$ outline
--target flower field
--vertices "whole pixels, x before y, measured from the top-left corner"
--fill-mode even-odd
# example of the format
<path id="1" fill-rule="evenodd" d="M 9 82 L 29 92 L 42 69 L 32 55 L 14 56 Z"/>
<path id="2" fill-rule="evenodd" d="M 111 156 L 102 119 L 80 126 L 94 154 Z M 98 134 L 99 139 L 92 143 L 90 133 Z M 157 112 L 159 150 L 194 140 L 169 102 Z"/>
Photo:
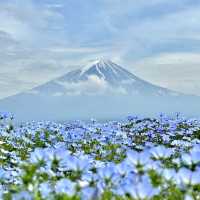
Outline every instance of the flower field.
<path id="1" fill-rule="evenodd" d="M 148 200 L 200 200 L 200 120 L 194 119 L 186 119 L 178 114 L 173 117 L 169 117 L 161 114 L 156 118 L 143 118 L 131 116 L 126 119 L 122 122 L 112 122 L 102 123 L 92 120 L 88 123 L 77 121 L 70 123 L 38 122 L 31 122 L 20 125 L 12 125 L 12 116 L 6 113 L 0 113 L 0 199 L 29 200 L 41 200 L 45 199 L 68 200 Z"/>

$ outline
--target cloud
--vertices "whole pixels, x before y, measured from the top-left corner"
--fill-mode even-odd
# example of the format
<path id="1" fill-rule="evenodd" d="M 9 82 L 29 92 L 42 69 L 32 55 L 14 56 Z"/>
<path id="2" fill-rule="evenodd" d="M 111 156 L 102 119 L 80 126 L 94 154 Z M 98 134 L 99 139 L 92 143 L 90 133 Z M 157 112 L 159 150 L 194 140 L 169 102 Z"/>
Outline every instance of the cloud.
<path id="1" fill-rule="evenodd" d="M 200 2 L 193 0 L 176 0 L 172 1 L 164 0 L 153 0 L 149 1 L 143 0 L 127 0 L 126 3 L 121 0 L 97 0 L 91 1 L 71 0 L 67 1 L 61 0 L 56 1 L 47 0 L 43 1 L 37 0 L 1 0 L 0 5 L 0 75 L 8 78 L 2 80 L 0 88 L 0 98 L 34 87 L 56 77 L 64 74 L 70 70 L 81 66 L 85 61 L 101 57 L 105 57 L 126 67 L 130 70 L 134 71 L 133 66 L 138 63 L 142 67 L 137 69 L 137 73 L 143 78 L 155 83 L 175 89 L 198 94 L 199 87 L 194 74 L 197 74 L 194 54 L 198 55 L 200 53 L 199 20 L 200 16 L 199 12 L 200 6 Z M 166 59 L 170 64 L 175 72 L 180 70 L 180 63 L 176 59 L 187 54 L 187 64 L 191 69 L 188 77 L 183 84 L 175 84 L 175 78 L 163 81 L 157 77 L 153 77 L 154 66 L 149 64 L 159 58 Z M 163 70 L 162 65 L 158 64 L 156 69 L 157 75 L 162 77 Z M 182 63 L 182 71 L 185 71 L 186 64 Z M 16 87 L 16 82 L 20 82 L 21 87 Z M 147 61 L 145 58 L 151 58 L 155 60 L 153 61 Z M 175 73 L 178 81 L 180 75 Z M 186 78 L 186 72 L 181 72 Z M 145 61 L 141 65 L 141 60 Z"/>
<path id="2" fill-rule="evenodd" d="M 47 3 L 45 6 L 48 8 L 52 8 L 57 9 L 63 8 L 63 4 L 59 3 Z"/>
<path id="3" fill-rule="evenodd" d="M 200 68 L 200 63 L 199 56 L 200 58 L 200 53 L 187 53 L 178 52 L 174 53 L 163 53 L 155 56 L 149 57 L 137 62 L 131 64 L 136 67 L 132 68 L 132 72 L 141 77 L 155 84 L 175 90 L 188 94 L 200 95 L 200 84 L 199 80 Z"/>
<path id="4" fill-rule="evenodd" d="M 62 24 L 62 15 L 58 12 L 57 12 L 50 8 L 48 8 L 40 4 L 35 3 L 34 1 L 28 0 L 23 0 L 19 1 L 15 0 L 7 0 L 9 1 L 4 1 L 0 3 L 1 4 L 0 9 L 0 30 L 5 32 L 9 34 L 15 39 L 22 42 L 27 42 L 32 43 L 37 41 L 37 39 L 44 39 L 52 38 L 51 33 L 50 35 L 50 30 L 59 25 L 57 24 Z M 40 40 L 40 44 L 45 41 Z"/>
<path id="5" fill-rule="evenodd" d="M 64 94 L 71 95 L 93 95 L 112 94 L 126 94 L 126 90 L 120 87 L 116 88 L 114 88 L 107 82 L 102 78 L 99 78 L 99 77 L 95 75 L 90 75 L 92 76 L 88 76 L 88 79 L 84 81 L 76 82 L 78 83 L 60 82 L 56 82 L 59 84 L 65 87 L 66 91 L 66 93 Z"/>

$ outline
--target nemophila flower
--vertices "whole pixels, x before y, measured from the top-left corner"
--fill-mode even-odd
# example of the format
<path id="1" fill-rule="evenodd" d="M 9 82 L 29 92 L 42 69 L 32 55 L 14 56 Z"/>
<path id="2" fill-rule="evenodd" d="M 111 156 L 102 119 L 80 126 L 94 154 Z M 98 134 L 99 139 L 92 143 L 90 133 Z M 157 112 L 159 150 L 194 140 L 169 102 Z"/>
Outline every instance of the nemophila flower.
<path id="1" fill-rule="evenodd" d="M 183 154 L 181 158 L 182 158 L 182 160 L 185 164 L 190 165 L 200 163 L 200 150 L 198 149 L 199 150 L 195 149 L 193 149 L 189 152 L 191 153 Z"/>
<path id="2" fill-rule="evenodd" d="M 18 177 L 20 173 L 19 171 L 21 170 L 16 171 L 12 169 L 12 171 L 10 171 L 10 176 L 14 177 Z"/>
<path id="3" fill-rule="evenodd" d="M 41 183 L 39 187 L 39 190 L 41 194 L 42 198 L 46 199 L 50 194 L 51 192 L 52 194 L 52 185 L 51 187 L 50 183 L 46 182 L 42 183 Z"/>
<path id="4" fill-rule="evenodd" d="M 180 157 L 176 158 L 175 157 L 172 161 L 172 163 L 176 165 L 177 166 L 181 166 L 182 162 Z"/>
<path id="5" fill-rule="evenodd" d="M 81 200 L 91 200 L 98 199 L 98 193 L 97 188 L 93 187 L 86 187 L 82 189 L 80 193 L 81 193 L 80 196 L 81 196 Z"/>
<path id="6" fill-rule="evenodd" d="M 44 149 L 40 148 L 37 148 L 30 154 L 30 158 L 29 159 L 31 163 L 39 163 L 37 162 L 42 161 L 46 159 L 46 157 Z"/>
<path id="7" fill-rule="evenodd" d="M 170 140 L 170 136 L 168 135 L 164 135 L 163 134 L 162 139 L 164 143 L 168 143 Z"/>
<path id="8" fill-rule="evenodd" d="M 192 196 L 188 194 L 186 194 L 184 198 L 184 200 L 194 200 Z"/>
<path id="9" fill-rule="evenodd" d="M 13 115 L 11 113 L 7 112 L 0 112 L 0 120 L 7 119 L 13 119 Z"/>
<path id="10" fill-rule="evenodd" d="M 189 151 L 192 152 L 200 152 L 200 145 L 198 144 L 194 144 L 191 150 Z"/>
<path id="11" fill-rule="evenodd" d="M 38 170 L 38 172 L 47 174 L 49 178 L 56 177 L 56 173 L 57 172 L 53 171 L 52 167 L 52 163 L 51 162 L 47 162 L 47 164 L 46 162 L 44 167 L 40 167 Z"/>
<path id="12" fill-rule="evenodd" d="M 179 124 L 173 123 L 171 125 L 170 123 L 168 130 L 171 132 L 173 132 L 177 130 L 177 125 Z"/>
<path id="13" fill-rule="evenodd" d="M 192 171 L 192 175 L 191 184 L 195 185 L 200 184 L 200 167 L 198 167 L 194 170 L 196 171 Z"/>
<path id="14" fill-rule="evenodd" d="M 0 182 L 2 181 L 4 181 L 2 182 L 7 181 L 5 182 L 13 180 L 13 176 L 12 173 L 13 175 L 13 170 L 15 170 L 15 169 L 8 167 L 4 169 L 0 168 Z"/>
<path id="15" fill-rule="evenodd" d="M 77 182 L 79 187 L 82 188 L 88 187 L 90 184 L 90 182 L 86 180 L 85 181 L 82 177 L 80 181 L 79 179 Z"/>
<path id="16" fill-rule="evenodd" d="M 159 189 L 153 187 L 151 183 L 151 181 L 148 176 L 143 176 L 141 180 L 141 181 L 134 185 L 133 184 L 131 185 L 127 185 L 125 189 L 127 193 L 128 193 L 133 197 L 131 198 L 139 199 L 137 198 L 142 199 L 151 198 L 160 192 Z"/>
<path id="17" fill-rule="evenodd" d="M 130 166 L 129 163 L 128 163 L 125 161 L 122 162 L 116 166 L 116 169 L 118 173 L 122 176 L 124 176 L 131 172 L 135 171 L 135 167 L 134 166 Z"/>
<path id="18" fill-rule="evenodd" d="M 124 139 L 127 139 L 128 137 L 126 133 L 126 132 L 121 131 L 117 131 L 116 133 L 116 137 L 120 137 Z"/>
<path id="19" fill-rule="evenodd" d="M 146 133 L 146 135 L 150 138 L 152 138 L 154 134 L 154 131 L 152 130 L 148 130 Z"/>
<path id="20" fill-rule="evenodd" d="M 6 177 L 6 173 L 4 169 L 0 168 L 0 180 L 5 178 Z"/>
<path id="21" fill-rule="evenodd" d="M 161 161 L 159 160 L 153 161 L 155 160 L 150 160 L 144 167 L 145 171 L 152 170 L 158 171 L 156 172 L 161 174 L 163 170 L 163 165 Z"/>
<path id="22" fill-rule="evenodd" d="M 169 181 L 170 180 L 175 180 L 177 174 L 175 170 L 173 169 L 164 169 L 162 172 L 162 176 L 167 180 Z"/>
<path id="23" fill-rule="evenodd" d="M 59 161 L 65 157 L 69 156 L 70 154 L 70 152 L 64 148 L 51 148 L 47 149 L 45 153 L 48 158 L 50 158 L 50 160 L 54 160 L 55 159 Z"/>
<path id="24" fill-rule="evenodd" d="M 106 189 L 111 189 L 112 187 L 111 188 L 112 184 L 110 181 L 108 181 L 106 182 L 105 180 L 101 179 L 99 179 L 95 185 L 95 186 L 97 190 L 97 194 L 100 196 L 103 194 Z"/>
<path id="25" fill-rule="evenodd" d="M 186 141 L 180 140 L 173 140 L 171 143 L 171 145 L 181 147 L 191 147 L 191 143 Z"/>
<path id="26" fill-rule="evenodd" d="M 150 177 L 154 179 L 158 178 L 162 178 L 160 188 L 164 188 L 168 187 L 169 182 L 173 182 L 180 188 L 184 187 L 186 194 L 193 185 L 199 184 L 199 157 L 197 152 L 200 152 L 200 142 L 199 138 L 200 122 L 197 120 L 185 120 L 181 118 L 175 119 L 164 116 L 162 116 L 162 120 L 149 118 L 144 119 L 140 118 L 126 122 L 92 123 L 88 124 L 81 122 L 62 124 L 51 122 L 32 122 L 23 124 L 8 133 L 6 129 L 6 125 L 0 125 L 0 136 L 1 144 L 0 160 L 4 174 L 0 172 L 0 179 L 4 184 L 4 191 L 9 191 L 11 187 L 17 186 L 20 192 L 24 190 L 24 170 L 21 165 L 30 166 L 30 170 L 35 171 L 30 180 L 36 183 L 33 188 L 33 183 L 29 184 L 29 190 L 39 190 L 44 199 L 53 198 L 58 185 L 60 184 L 63 191 L 68 191 L 74 187 L 65 188 L 65 185 L 75 185 L 74 189 L 76 194 L 83 199 L 95 199 L 100 198 L 100 195 L 109 190 L 114 195 L 125 197 L 127 192 L 136 199 L 143 199 L 148 195 L 152 196 L 158 192 L 151 184 Z M 161 142 L 174 148 L 167 148 L 159 143 Z M 71 184 L 62 184 L 62 180 L 67 180 Z M 35 166 L 29 164 L 40 164 L 36 170 Z M 37 146 L 45 146 L 49 148 L 37 148 Z M 175 158 L 170 162 L 169 158 Z M 185 165 L 187 168 L 180 168 Z M 55 194 L 62 194 L 59 191 Z M 44 180 L 49 181 L 43 183 Z M 163 133 L 158 135 L 158 132 Z"/>
<path id="27" fill-rule="evenodd" d="M 111 165 L 108 165 L 104 167 L 98 169 L 98 173 L 99 177 L 101 177 L 103 179 L 111 179 L 116 173 L 116 168 L 113 164 L 109 164 Z"/>
<path id="28" fill-rule="evenodd" d="M 27 191 L 22 191 L 18 193 L 13 195 L 12 198 L 14 200 L 33 200 L 34 199 L 31 193 Z"/>
<path id="29" fill-rule="evenodd" d="M 170 157 L 173 153 L 172 149 L 167 148 L 163 146 L 159 146 L 152 148 L 151 151 L 152 156 L 157 159 L 163 158 L 167 158 Z"/>
<path id="30" fill-rule="evenodd" d="M 53 145 L 54 148 L 60 150 L 58 151 L 63 151 L 63 149 L 66 153 L 66 149 L 65 151 L 66 147 L 65 142 L 58 142 L 54 144 Z M 61 154 L 62 154 L 62 153 L 61 152 Z"/>
<path id="31" fill-rule="evenodd" d="M 157 127 L 155 131 L 161 135 L 165 133 L 165 129 L 162 127 Z"/>
<path id="32" fill-rule="evenodd" d="M 188 165 L 192 165 L 193 161 L 191 155 L 187 153 L 188 154 L 183 154 L 181 157 L 182 161 L 186 164 Z"/>
<path id="33" fill-rule="evenodd" d="M 81 177 L 81 180 L 86 181 L 89 183 L 92 183 L 97 182 L 97 181 L 99 178 L 98 174 L 91 171 L 87 171 L 83 173 Z"/>
<path id="34" fill-rule="evenodd" d="M 3 198 L 4 192 L 4 188 L 3 190 L 2 185 L 0 185 L 0 199 L 2 200 Z"/>
<path id="35" fill-rule="evenodd" d="M 150 155 L 149 151 L 146 151 L 148 150 L 138 153 L 140 152 L 133 151 L 131 150 L 127 152 L 127 162 L 131 163 L 129 164 L 135 165 L 135 166 L 139 164 L 144 165 L 148 163 L 150 159 Z"/>
<path id="36" fill-rule="evenodd" d="M 195 185 L 200 183 L 200 169 L 199 169 L 196 171 L 192 171 L 188 169 L 184 168 L 181 168 L 178 172 L 176 178 L 176 179 L 179 185 L 180 184 L 185 184 L 187 185 L 192 184 L 192 185 L 194 184 Z"/>
<path id="37" fill-rule="evenodd" d="M 121 197 L 125 197 L 127 193 L 124 189 L 124 185 L 122 184 L 118 184 L 117 186 L 111 189 L 112 193 L 116 195 Z"/>
<path id="38" fill-rule="evenodd" d="M 148 149 L 152 148 L 153 146 L 154 148 L 154 144 L 151 142 L 147 141 L 146 143 L 145 141 L 145 147 Z"/>
<path id="39" fill-rule="evenodd" d="M 79 157 L 80 158 L 70 155 L 66 155 L 68 156 L 63 157 L 63 159 L 61 159 L 59 163 L 59 167 L 65 169 L 78 171 L 82 171 L 89 167 L 90 165 L 90 163 L 88 159 L 86 159 Z"/>
<path id="40" fill-rule="evenodd" d="M 76 183 L 73 182 L 67 179 L 62 179 L 58 181 L 55 186 L 55 192 L 58 194 L 68 194 L 66 195 L 71 196 L 75 195 L 76 191 Z"/>
<path id="41" fill-rule="evenodd" d="M 138 197 L 137 193 L 136 184 L 128 183 L 123 184 L 125 185 L 120 185 L 120 188 L 123 188 L 122 192 L 121 190 L 120 193 L 125 194 L 129 194 L 132 198 L 137 199 Z"/>

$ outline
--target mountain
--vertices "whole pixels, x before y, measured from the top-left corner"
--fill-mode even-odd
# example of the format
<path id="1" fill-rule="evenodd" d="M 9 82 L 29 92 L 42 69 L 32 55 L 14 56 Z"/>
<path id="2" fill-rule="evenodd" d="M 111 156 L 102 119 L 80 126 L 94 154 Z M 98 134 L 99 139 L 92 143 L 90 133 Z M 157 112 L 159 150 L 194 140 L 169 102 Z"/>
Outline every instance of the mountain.
<path id="1" fill-rule="evenodd" d="M 60 121 L 67 120 L 96 118 L 99 119 L 118 119 L 133 114 L 137 114 L 145 116 L 153 116 L 161 112 L 169 113 L 180 112 L 187 116 L 200 116 L 200 108 L 198 105 L 200 101 L 199 97 L 184 95 L 152 84 L 139 78 L 120 66 L 108 60 L 97 60 L 79 69 L 69 72 L 62 76 L 30 90 L 7 98 L 0 101 L 0 110 L 14 113 L 18 121 L 41 120 L 55 120 Z"/>
<path id="2" fill-rule="evenodd" d="M 72 95 L 83 94 L 100 94 L 104 93 L 109 94 L 125 94 L 129 95 L 131 94 L 157 96 L 175 95 L 179 95 L 178 93 L 169 90 L 152 84 L 139 78 L 128 71 L 122 67 L 116 64 L 109 60 L 99 59 L 101 60 L 96 60 L 82 68 L 72 71 L 68 73 L 63 76 L 56 79 L 48 82 L 45 84 L 35 88 L 30 92 L 37 94 L 49 95 L 58 96 L 67 95 L 74 94 Z"/>

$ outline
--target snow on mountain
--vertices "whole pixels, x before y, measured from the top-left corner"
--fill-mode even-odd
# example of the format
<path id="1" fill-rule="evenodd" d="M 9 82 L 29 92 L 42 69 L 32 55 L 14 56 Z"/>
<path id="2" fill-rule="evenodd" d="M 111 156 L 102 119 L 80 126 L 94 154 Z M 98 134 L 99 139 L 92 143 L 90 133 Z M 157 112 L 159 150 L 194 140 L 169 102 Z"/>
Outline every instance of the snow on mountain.
<path id="1" fill-rule="evenodd" d="M 128 95 L 132 94 L 160 96 L 171 95 L 178 95 L 178 93 L 169 90 L 152 84 L 139 78 L 128 71 L 122 67 L 116 64 L 109 60 L 99 59 L 101 60 L 96 60 L 81 68 L 76 70 L 71 71 L 63 76 L 56 79 L 48 82 L 28 92 L 43 94 L 47 95 L 48 94 L 55 96 L 87 94 L 91 95 L 100 94 L 119 94 Z"/>
<path id="2" fill-rule="evenodd" d="M 108 60 L 98 60 L 78 69 L 70 72 L 61 77 L 48 82 L 31 90 L 4 99 L 0 101 L 0 110 L 4 110 L 13 113 L 19 121 L 36 120 L 56 120 L 60 121 L 64 120 L 83 119 L 88 119 L 92 117 L 105 120 L 106 119 L 118 119 L 134 113 L 146 116 L 154 116 L 160 112 L 170 113 L 177 112 L 181 112 L 186 116 L 199 116 L 200 110 L 199 105 L 199 97 L 188 96 L 173 92 L 167 89 L 154 85 L 139 78 L 120 66 Z"/>

